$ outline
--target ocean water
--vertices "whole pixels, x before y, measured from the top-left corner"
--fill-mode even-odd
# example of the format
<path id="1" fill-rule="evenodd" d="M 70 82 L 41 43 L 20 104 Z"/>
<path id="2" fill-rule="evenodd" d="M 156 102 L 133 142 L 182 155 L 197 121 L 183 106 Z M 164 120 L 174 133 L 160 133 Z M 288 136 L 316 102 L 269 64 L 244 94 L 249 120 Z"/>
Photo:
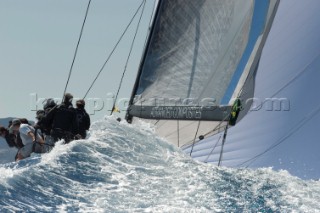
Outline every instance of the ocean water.
<path id="1" fill-rule="evenodd" d="M 0 212 L 174 212 L 316 212 L 320 212 L 320 181 L 305 181 L 292 176 L 285 171 L 276 172 L 271 169 L 260 169 L 256 170 L 221 168 L 195 161 L 178 149 L 157 137 L 146 123 L 131 125 L 117 122 L 114 117 L 107 117 L 92 125 L 89 139 L 78 141 L 65 145 L 58 143 L 54 149 L 49 153 L 41 155 L 36 154 L 29 158 L 16 163 L 9 163 L 0 165 Z"/>

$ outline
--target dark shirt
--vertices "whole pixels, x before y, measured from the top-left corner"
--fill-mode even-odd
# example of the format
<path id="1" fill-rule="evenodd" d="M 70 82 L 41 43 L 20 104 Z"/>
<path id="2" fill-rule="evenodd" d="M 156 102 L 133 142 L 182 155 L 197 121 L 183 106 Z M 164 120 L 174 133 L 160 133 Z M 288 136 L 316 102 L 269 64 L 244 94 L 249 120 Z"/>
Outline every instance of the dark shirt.
<path id="1" fill-rule="evenodd" d="M 8 132 L 5 136 L 6 141 L 9 147 L 15 147 L 19 149 L 23 147 L 24 146 L 20 137 L 20 136 L 19 132 L 17 135 L 13 134 L 12 134 Z"/>
<path id="2" fill-rule="evenodd" d="M 40 129 L 41 133 L 45 135 L 50 135 L 51 127 L 46 125 L 48 124 L 45 123 L 45 118 L 43 118 L 37 122 L 34 126 L 35 129 Z"/>
<path id="3" fill-rule="evenodd" d="M 89 130 L 90 126 L 90 117 L 88 113 L 87 113 L 85 109 L 77 108 L 76 107 L 76 111 L 79 131 L 77 132 L 83 137 L 81 138 L 85 138 L 86 136 L 86 130 Z"/>
<path id="4" fill-rule="evenodd" d="M 58 129 L 63 131 L 70 132 L 75 135 L 78 133 L 78 125 L 77 121 L 76 112 L 71 103 L 65 104 L 67 103 L 63 103 L 54 108 L 46 115 L 45 120 L 46 126 L 47 126 L 51 127 L 54 131 L 54 129 Z"/>

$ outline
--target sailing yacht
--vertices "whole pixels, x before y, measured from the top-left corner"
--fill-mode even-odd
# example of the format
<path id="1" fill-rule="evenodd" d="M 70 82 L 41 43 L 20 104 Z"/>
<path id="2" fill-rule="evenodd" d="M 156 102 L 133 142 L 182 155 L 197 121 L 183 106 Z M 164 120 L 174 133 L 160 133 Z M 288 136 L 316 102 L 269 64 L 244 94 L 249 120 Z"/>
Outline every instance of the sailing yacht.
<path id="1" fill-rule="evenodd" d="M 126 117 L 129 123 L 141 118 L 153 124 L 159 136 L 180 147 L 194 158 L 204 162 L 233 167 L 262 167 L 271 166 L 277 169 L 285 169 L 296 175 L 314 177 L 318 176 L 315 153 L 309 144 L 304 146 L 300 143 L 290 144 L 291 137 L 320 112 L 317 104 L 307 112 L 301 113 L 301 103 L 297 104 L 297 93 L 288 92 L 297 87 L 298 82 L 307 76 L 320 76 L 315 72 L 319 64 L 319 41 L 318 12 L 320 8 L 320 3 L 316 0 L 305 2 L 295 2 L 288 0 L 231 0 L 227 1 L 211 0 L 181 0 L 173 1 L 159 0 L 153 25 L 132 93 Z M 303 158 L 297 158 L 294 148 L 311 150 L 309 157 L 311 162 L 309 165 L 307 154 L 303 152 Z M 289 149 L 295 154 L 287 154 Z"/>

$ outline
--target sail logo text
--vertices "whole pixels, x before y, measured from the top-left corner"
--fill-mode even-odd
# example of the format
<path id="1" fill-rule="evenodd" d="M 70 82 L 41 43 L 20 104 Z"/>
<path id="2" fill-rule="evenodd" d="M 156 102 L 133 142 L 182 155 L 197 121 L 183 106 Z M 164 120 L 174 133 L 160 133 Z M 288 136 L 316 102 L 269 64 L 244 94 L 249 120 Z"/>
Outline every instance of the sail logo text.
<path id="1" fill-rule="evenodd" d="M 201 119 L 201 107 L 153 107 L 150 114 L 151 116 L 151 118 L 168 119 Z"/>

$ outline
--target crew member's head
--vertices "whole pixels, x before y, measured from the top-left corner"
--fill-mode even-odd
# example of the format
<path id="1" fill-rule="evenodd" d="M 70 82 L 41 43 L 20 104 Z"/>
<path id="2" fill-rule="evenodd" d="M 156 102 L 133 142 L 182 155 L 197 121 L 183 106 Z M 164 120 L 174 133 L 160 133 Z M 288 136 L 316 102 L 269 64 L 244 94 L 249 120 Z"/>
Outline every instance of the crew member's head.
<path id="1" fill-rule="evenodd" d="M 66 93 L 64 97 L 64 101 L 62 102 L 67 103 L 71 103 L 73 98 L 73 95 L 69 93 Z"/>
<path id="2" fill-rule="evenodd" d="M 85 102 L 82 98 L 81 100 L 77 100 L 76 102 L 76 106 L 77 108 L 84 109 L 85 105 Z"/>
<path id="3" fill-rule="evenodd" d="M 21 123 L 20 119 L 13 119 L 12 122 L 10 129 L 10 130 L 17 131 L 19 130 Z"/>

